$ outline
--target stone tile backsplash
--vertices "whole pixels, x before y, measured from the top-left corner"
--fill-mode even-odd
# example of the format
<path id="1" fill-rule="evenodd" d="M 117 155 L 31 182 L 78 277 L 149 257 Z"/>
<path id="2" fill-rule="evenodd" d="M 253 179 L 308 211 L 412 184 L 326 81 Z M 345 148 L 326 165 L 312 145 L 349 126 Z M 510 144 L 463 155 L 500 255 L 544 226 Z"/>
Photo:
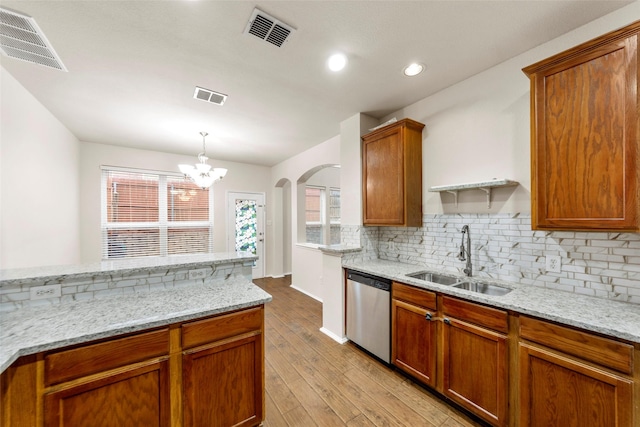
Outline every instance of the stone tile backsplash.
<path id="1" fill-rule="evenodd" d="M 481 278 L 491 278 L 640 304 L 640 234 L 631 233 L 531 231 L 531 214 L 430 214 L 424 216 L 422 228 L 342 226 L 343 243 L 355 244 L 360 236 L 364 248 L 362 253 L 348 254 L 355 259 L 369 259 L 376 258 L 392 260 L 461 273 L 466 263 L 457 259 L 461 242 L 461 227 L 468 223 L 470 230 L 474 276 Z M 546 271 L 546 256 L 559 256 L 561 260 L 561 272 L 555 273 Z"/>
<path id="2" fill-rule="evenodd" d="M 118 274 L 100 275 L 83 278 L 63 278 L 59 280 L 43 282 L 33 282 L 9 285 L 3 285 L 0 289 L 0 312 L 7 312 L 28 307 L 48 306 L 73 301 L 84 301 L 142 292 L 151 292 L 166 289 L 172 289 L 206 283 L 217 283 L 236 278 L 242 277 L 251 282 L 251 267 L 244 265 L 242 261 L 233 263 L 212 265 L 205 278 L 195 279 L 189 279 L 188 269 L 176 268 L 157 268 L 152 271 L 142 271 L 125 274 Z M 34 286 L 61 284 L 61 296 L 52 298 L 30 300 L 30 288 Z"/>

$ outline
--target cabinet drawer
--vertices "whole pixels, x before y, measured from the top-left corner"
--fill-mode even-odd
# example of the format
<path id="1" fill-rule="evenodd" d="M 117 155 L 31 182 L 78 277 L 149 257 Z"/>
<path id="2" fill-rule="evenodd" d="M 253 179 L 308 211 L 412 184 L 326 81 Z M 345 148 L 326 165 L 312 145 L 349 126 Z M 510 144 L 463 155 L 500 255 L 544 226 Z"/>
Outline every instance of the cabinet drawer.
<path id="1" fill-rule="evenodd" d="M 524 316 L 520 316 L 520 337 L 532 341 L 597 364 L 628 374 L 632 374 L 633 346 L 606 338 L 600 337 L 584 331 L 577 330 Z"/>
<path id="2" fill-rule="evenodd" d="M 263 306 L 253 308 L 184 324 L 182 327 L 182 345 L 183 349 L 193 348 L 197 346 L 253 331 L 261 331 L 263 326 L 264 313 L 263 312 Z"/>
<path id="3" fill-rule="evenodd" d="M 433 310 L 436 310 L 436 293 L 414 287 L 393 282 L 392 289 L 392 297 L 398 300 L 402 300 L 410 303 L 416 305 Z"/>
<path id="4" fill-rule="evenodd" d="M 45 385 L 48 386 L 119 367 L 156 357 L 169 354 L 169 337 L 168 328 L 139 334 L 75 348 L 45 354 Z"/>
<path id="5" fill-rule="evenodd" d="M 450 316 L 504 333 L 508 332 L 508 316 L 506 311 L 496 309 L 445 296 L 443 299 L 443 308 L 444 314 Z"/>

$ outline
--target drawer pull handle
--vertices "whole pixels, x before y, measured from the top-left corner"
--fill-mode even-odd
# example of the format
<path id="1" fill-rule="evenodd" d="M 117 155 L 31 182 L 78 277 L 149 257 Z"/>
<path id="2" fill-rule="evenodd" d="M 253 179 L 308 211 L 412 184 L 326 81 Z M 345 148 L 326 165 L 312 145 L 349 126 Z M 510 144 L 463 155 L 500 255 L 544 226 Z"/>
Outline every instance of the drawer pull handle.
<path id="1" fill-rule="evenodd" d="M 448 325 L 452 324 L 451 323 L 450 319 L 446 318 L 444 318 L 444 323 Z"/>
<path id="2" fill-rule="evenodd" d="M 432 314 L 427 312 L 425 318 L 426 320 L 431 321 L 432 319 Z"/>

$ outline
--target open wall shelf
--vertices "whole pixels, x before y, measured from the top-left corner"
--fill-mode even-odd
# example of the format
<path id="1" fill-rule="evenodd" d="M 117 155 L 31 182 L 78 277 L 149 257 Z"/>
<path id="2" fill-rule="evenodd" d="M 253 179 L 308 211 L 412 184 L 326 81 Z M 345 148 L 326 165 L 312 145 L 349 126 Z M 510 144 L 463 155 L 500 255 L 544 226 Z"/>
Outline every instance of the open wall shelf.
<path id="1" fill-rule="evenodd" d="M 472 190 L 476 189 L 484 191 L 486 193 L 487 201 L 487 207 L 490 208 L 491 204 L 491 192 L 493 188 L 519 185 L 520 184 L 516 181 L 505 179 L 493 179 L 493 180 L 450 185 L 434 186 L 429 188 L 429 192 L 447 192 L 454 195 L 455 205 L 458 206 L 458 192 L 465 190 Z"/>

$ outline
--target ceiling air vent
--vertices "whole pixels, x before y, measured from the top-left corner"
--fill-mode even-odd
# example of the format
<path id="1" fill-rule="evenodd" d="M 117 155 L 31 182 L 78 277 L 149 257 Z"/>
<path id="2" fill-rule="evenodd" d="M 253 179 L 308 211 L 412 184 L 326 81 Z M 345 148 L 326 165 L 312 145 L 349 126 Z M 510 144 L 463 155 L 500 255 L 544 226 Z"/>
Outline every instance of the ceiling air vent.
<path id="1" fill-rule="evenodd" d="M 296 30 L 294 28 L 263 12 L 256 8 L 253 12 L 247 25 L 244 32 L 246 34 L 250 34 L 257 37 L 262 40 L 278 47 L 282 47 L 283 44 L 288 41 L 288 37 Z"/>
<path id="2" fill-rule="evenodd" d="M 199 87 L 196 87 L 194 94 L 194 98 L 197 99 L 215 104 L 220 106 L 224 104 L 228 96 L 224 94 L 220 93 L 207 89 Z"/>
<path id="3" fill-rule="evenodd" d="M 4 55 L 21 60 L 30 62 L 63 71 L 67 71 L 61 60 L 33 18 L 23 14 L 4 8 L 0 8 L 0 50 Z"/>

